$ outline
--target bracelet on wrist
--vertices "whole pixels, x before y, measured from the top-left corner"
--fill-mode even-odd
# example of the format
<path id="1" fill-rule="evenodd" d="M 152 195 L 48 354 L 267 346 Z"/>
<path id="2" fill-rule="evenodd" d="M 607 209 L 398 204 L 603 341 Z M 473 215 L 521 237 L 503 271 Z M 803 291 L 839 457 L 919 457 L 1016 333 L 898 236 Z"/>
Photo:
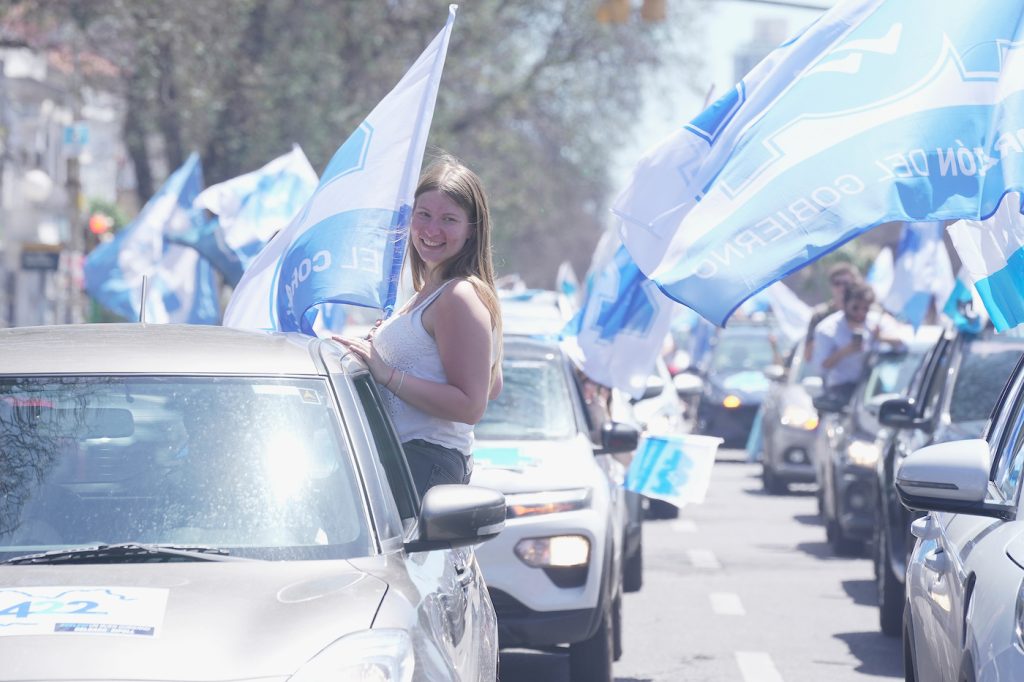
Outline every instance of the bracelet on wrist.
<path id="1" fill-rule="evenodd" d="M 396 367 L 393 366 L 391 369 L 391 372 L 387 381 L 385 382 L 384 383 L 384 387 L 390 389 L 390 384 L 394 377 L 396 371 Z"/>

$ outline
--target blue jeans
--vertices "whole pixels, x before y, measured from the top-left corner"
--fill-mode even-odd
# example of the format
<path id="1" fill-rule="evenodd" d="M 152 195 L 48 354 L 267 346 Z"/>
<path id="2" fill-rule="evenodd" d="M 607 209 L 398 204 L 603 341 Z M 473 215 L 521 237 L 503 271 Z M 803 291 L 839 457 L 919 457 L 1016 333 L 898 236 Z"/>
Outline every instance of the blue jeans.
<path id="1" fill-rule="evenodd" d="M 449 448 L 420 439 L 415 439 L 402 444 L 416 487 L 421 499 L 429 488 L 439 484 L 465 484 L 469 482 L 472 469 L 472 459 L 456 449 Z"/>

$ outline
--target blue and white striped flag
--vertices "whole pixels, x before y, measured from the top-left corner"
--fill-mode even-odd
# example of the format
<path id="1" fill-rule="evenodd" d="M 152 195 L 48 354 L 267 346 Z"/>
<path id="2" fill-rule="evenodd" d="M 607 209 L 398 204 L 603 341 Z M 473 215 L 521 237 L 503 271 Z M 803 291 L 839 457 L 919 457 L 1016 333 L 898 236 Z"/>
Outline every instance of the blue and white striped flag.
<path id="1" fill-rule="evenodd" d="M 392 91 L 374 109 L 334 155 L 310 200 L 294 220 L 255 257 L 234 291 L 225 313 L 224 326 L 312 333 L 318 305 L 331 301 L 379 309 L 390 315 L 396 299 L 413 201 L 457 6 L 451 4 L 446 25 Z"/>
<path id="2" fill-rule="evenodd" d="M 1015 193 L 1009 193 L 995 213 L 983 221 L 961 220 L 946 228 L 963 265 L 963 269 L 974 286 L 996 330 L 1005 331 L 1024 323 L 1024 218 L 1021 214 L 1021 197 Z"/>
<path id="3" fill-rule="evenodd" d="M 883 307 L 894 315 L 909 323 L 916 329 L 920 326 L 934 303 L 938 306 L 944 305 L 955 283 L 952 267 L 943 239 L 944 225 L 941 221 L 919 223 L 908 223 L 904 225 L 893 269 L 893 280 L 886 297 L 882 302 Z"/>
<path id="4" fill-rule="evenodd" d="M 951 319 L 957 329 L 973 333 L 980 333 L 984 328 L 989 318 L 986 312 L 984 305 L 970 281 L 970 276 L 962 266 L 953 289 L 943 307 L 943 313 Z"/>
<path id="5" fill-rule="evenodd" d="M 652 282 L 643 276 L 624 247 L 620 246 L 614 257 L 595 273 L 588 284 L 581 307 L 562 332 L 562 345 L 579 368 L 597 383 L 621 390 L 637 398 L 643 393 L 665 340 L 676 305 L 662 294 Z"/>
<path id="6" fill-rule="evenodd" d="M 157 193 L 146 203 L 136 218 L 110 241 L 99 245 L 84 259 L 85 290 L 103 306 L 128 320 L 139 320 L 143 278 L 147 278 L 146 322 L 216 324 L 219 320 L 219 305 L 212 267 L 194 249 L 171 243 L 167 236 L 191 229 L 194 213 L 192 203 L 203 187 L 202 168 L 198 154 L 194 153 L 167 180 Z"/>
<path id="7" fill-rule="evenodd" d="M 194 207 L 209 210 L 214 218 L 172 239 L 198 250 L 222 275 L 226 284 L 235 286 L 254 257 L 278 231 L 285 227 L 310 198 L 318 183 L 317 175 L 299 146 L 295 144 L 290 152 L 275 159 L 259 169 L 206 188 L 197 197 Z"/>
<path id="8" fill-rule="evenodd" d="M 1021 4 L 1002 0 L 851 0 L 837 4 L 801 33 L 772 52 L 731 91 L 640 160 L 629 185 L 614 203 L 624 242 L 640 268 L 667 293 L 721 326 L 743 299 L 880 223 L 979 217 L 992 214 L 1004 192 L 1024 186 L 1024 67 Z"/>

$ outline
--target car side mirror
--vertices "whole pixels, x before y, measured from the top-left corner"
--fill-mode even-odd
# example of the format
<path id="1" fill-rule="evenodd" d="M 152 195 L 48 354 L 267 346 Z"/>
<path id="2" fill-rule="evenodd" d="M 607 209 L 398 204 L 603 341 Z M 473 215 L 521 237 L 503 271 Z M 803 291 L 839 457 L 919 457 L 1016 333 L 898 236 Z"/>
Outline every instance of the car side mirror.
<path id="1" fill-rule="evenodd" d="M 910 510 L 961 513 L 1006 519 L 1014 518 L 1017 504 L 990 500 L 988 495 L 990 463 L 990 447 L 985 439 L 968 439 L 931 445 L 912 452 L 905 458 L 896 473 L 895 486 L 901 503 Z"/>
<path id="2" fill-rule="evenodd" d="M 812 398 L 813 407 L 820 413 L 840 413 L 845 410 L 848 401 L 842 398 L 829 394 L 821 394 Z"/>
<path id="3" fill-rule="evenodd" d="M 820 396 L 823 392 L 823 379 L 819 376 L 807 376 L 801 380 L 800 384 L 808 395 L 813 398 Z"/>
<path id="4" fill-rule="evenodd" d="M 899 398 L 900 396 L 895 393 L 882 393 L 867 400 L 864 404 L 865 411 L 876 418 L 879 416 L 881 405 L 890 400 Z"/>
<path id="5" fill-rule="evenodd" d="M 419 517 L 417 538 L 405 544 L 406 551 L 411 553 L 476 544 L 495 537 L 504 527 L 506 515 L 506 502 L 503 494 L 492 489 L 471 485 L 451 484 L 432 486 L 423 497 Z"/>
<path id="6" fill-rule="evenodd" d="M 878 420 L 882 425 L 894 428 L 920 428 L 925 421 L 918 417 L 915 403 L 911 398 L 899 397 L 884 401 L 879 407 Z"/>
<path id="7" fill-rule="evenodd" d="M 631 425 L 619 422 L 610 421 L 603 424 L 601 431 L 602 448 L 597 454 L 614 454 L 635 451 L 639 443 L 639 432 L 637 428 Z"/>
<path id="8" fill-rule="evenodd" d="M 703 380 L 695 374 L 688 372 L 684 372 L 673 377 L 673 384 L 678 396 L 682 398 L 687 398 L 699 396 L 703 393 L 704 385 Z"/>
<path id="9" fill-rule="evenodd" d="M 785 368 L 782 366 L 777 364 L 773 364 L 767 366 L 763 371 L 764 376 L 772 382 L 777 382 L 781 381 L 785 378 L 786 372 Z"/>

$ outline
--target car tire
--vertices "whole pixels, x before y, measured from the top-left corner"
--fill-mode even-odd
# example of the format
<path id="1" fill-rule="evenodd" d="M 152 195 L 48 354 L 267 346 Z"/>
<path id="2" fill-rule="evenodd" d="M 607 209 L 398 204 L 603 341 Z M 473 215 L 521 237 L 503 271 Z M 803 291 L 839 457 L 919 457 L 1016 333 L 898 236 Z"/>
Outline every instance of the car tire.
<path id="1" fill-rule="evenodd" d="M 643 542 L 642 537 L 635 553 L 624 562 L 623 571 L 623 580 L 622 591 L 628 593 L 634 593 L 641 590 L 643 583 Z"/>
<path id="2" fill-rule="evenodd" d="M 613 660 L 617 661 L 621 659 L 623 653 L 622 630 L 622 615 L 621 611 L 622 605 L 622 599 L 621 594 L 614 600 L 612 613 L 613 619 Z"/>
<path id="3" fill-rule="evenodd" d="M 906 614 L 904 614 L 903 633 L 903 652 L 904 674 L 904 682 L 917 682 L 914 656 L 913 633 Z"/>
<path id="4" fill-rule="evenodd" d="M 612 682 L 612 664 L 614 656 L 615 646 L 613 599 L 609 597 L 603 600 L 601 620 L 595 633 L 589 638 L 569 646 L 570 682 Z"/>
<path id="5" fill-rule="evenodd" d="M 762 476 L 763 488 L 767 493 L 775 495 L 788 494 L 788 485 L 778 477 L 774 470 L 768 464 L 763 464 Z"/>
<path id="6" fill-rule="evenodd" d="M 838 522 L 834 520 L 828 520 L 826 523 L 826 537 L 835 555 L 840 556 L 854 556 L 860 554 L 862 547 L 862 543 L 846 536 Z"/>
<path id="7" fill-rule="evenodd" d="M 883 531 L 879 532 L 879 540 L 876 547 L 877 587 L 880 628 L 883 634 L 892 637 L 899 637 L 902 631 L 903 609 L 905 598 L 905 590 L 904 586 L 893 573 L 888 555 L 888 543 Z"/>
<path id="8" fill-rule="evenodd" d="M 679 517 L 679 508 L 665 501 L 653 498 L 649 498 L 649 504 L 647 514 L 647 518 L 654 519 L 674 519 Z"/>

